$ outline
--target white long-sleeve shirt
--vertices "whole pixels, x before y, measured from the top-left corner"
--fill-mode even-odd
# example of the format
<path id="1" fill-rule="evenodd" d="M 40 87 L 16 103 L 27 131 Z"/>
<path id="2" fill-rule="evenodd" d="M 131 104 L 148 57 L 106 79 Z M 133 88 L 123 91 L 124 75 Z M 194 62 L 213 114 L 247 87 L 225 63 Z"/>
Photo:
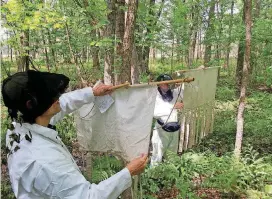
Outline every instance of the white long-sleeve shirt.
<path id="1" fill-rule="evenodd" d="M 50 198 L 59 199 L 63 198 L 68 199 L 115 199 L 125 190 L 131 186 L 131 176 L 127 168 L 124 169 L 110 178 L 96 185 L 87 181 L 81 173 L 73 158 L 59 137 L 57 132 L 52 129 L 35 124 L 32 125 L 27 123 L 22 124 L 17 123 L 13 131 L 8 130 L 6 137 L 6 142 L 7 146 L 12 152 L 8 157 L 8 164 L 10 179 L 15 196 L 20 199 L 33 199 Z M 63 94 L 60 98 L 61 112 L 54 116 L 50 122 L 53 125 L 67 114 L 76 110 L 85 104 L 93 102 L 95 98 L 91 88 L 86 88 Z M 20 143 L 13 142 L 12 147 L 10 135 L 13 133 L 20 134 Z M 25 134 L 31 138 L 31 142 L 25 139 Z M 18 150 L 15 151 L 16 145 Z"/>

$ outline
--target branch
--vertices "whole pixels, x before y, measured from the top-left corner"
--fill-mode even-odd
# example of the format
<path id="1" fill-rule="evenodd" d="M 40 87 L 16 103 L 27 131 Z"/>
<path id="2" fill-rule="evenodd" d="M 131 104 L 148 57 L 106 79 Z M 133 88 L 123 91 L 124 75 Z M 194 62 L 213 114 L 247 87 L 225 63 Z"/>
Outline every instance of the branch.
<path id="1" fill-rule="evenodd" d="M 32 61 L 32 58 L 30 57 L 28 57 L 29 60 L 33 69 L 36 69 L 34 70 L 39 71 L 35 66 Z"/>
<path id="2" fill-rule="evenodd" d="M 78 0 L 74 0 L 74 1 L 80 8 L 84 8 L 83 7 L 79 1 Z"/>

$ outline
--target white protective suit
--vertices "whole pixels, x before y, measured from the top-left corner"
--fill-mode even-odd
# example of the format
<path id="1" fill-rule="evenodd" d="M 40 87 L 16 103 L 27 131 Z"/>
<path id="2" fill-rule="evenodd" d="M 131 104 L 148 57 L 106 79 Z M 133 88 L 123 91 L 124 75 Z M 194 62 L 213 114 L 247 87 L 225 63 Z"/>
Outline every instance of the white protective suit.
<path id="1" fill-rule="evenodd" d="M 153 166 L 162 161 L 163 154 L 164 154 L 166 150 L 170 150 L 174 152 L 178 152 L 179 138 L 179 130 L 174 132 L 168 132 L 162 129 L 162 126 L 156 121 L 151 141 L 153 150 L 152 148 L 151 166 Z M 160 93 L 158 92 L 157 91 L 156 104 L 155 102 L 154 117 L 156 119 L 161 119 L 164 123 L 173 122 L 177 122 L 178 120 L 178 110 L 174 108 L 173 108 L 176 102 L 180 102 L 182 100 L 183 96 L 183 89 L 181 86 L 177 88 L 172 90 L 173 92 L 173 98 L 170 102 L 164 101 Z"/>
<path id="2" fill-rule="evenodd" d="M 24 123 L 22 124 L 16 123 L 14 131 L 8 130 L 6 137 L 6 141 L 7 147 L 13 152 L 8 157 L 8 166 L 11 183 L 16 198 L 23 199 L 43 199 L 48 198 L 63 199 L 115 199 L 125 190 L 131 186 L 132 182 L 130 173 L 127 168 L 124 169 L 110 178 L 97 184 L 92 184 L 85 179 L 72 156 L 63 143 L 55 130 L 35 124 Z M 50 124 L 53 125 L 67 114 L 76 110 L 88 103 L 92 103 L 95 99 L 91 88 L 86 88 L 63 94 L 60 98 L 61 112 L 56 115 L 51 119 Z M 20 136 L 20 143 L 11 140 L 10 135 L 15 133 Z M 26 135 L 31 138 L 31 142 L 26 139 Z"/>

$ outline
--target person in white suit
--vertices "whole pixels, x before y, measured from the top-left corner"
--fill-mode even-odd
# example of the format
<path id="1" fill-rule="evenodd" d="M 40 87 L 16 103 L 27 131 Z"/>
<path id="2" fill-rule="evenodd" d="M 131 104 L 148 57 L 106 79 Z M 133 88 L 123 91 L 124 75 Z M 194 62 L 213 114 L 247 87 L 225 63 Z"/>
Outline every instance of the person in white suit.
<path id="1" fill-rule="evenodd" d="M 54 125 L 66 115 L 80 108 L 85 104 L 93 102 L 96 96 L 106 95 L 113 91 L 112 86 L 100 85 L 95 88 L 86 88 L 63 94 L 69 82 L 69 78 L 63 75 L 45 72 L 30 71 L 17 73 L 5 79 L 2 85 L 2 93 L 5 106 L 8 108 L 9 114 L 13 121 L 13 129 L 9 129 L 6 136 L 6 144 L 9 151 L 8 156 L 8 169 L 13 191 L 16 197 L 20 199 L 43 199 L 48 198 L 63 199 L 115 199 L 125 190 L 130 187 L 132 183 L 131 176 L 137 175 L 143 171 L 147 162 L 147 156 L 143 155 L 133 160 L 122 170 L 108 179 L 103 181 L 98 184 L 92 184 L 85 179 L 72 156 L 62 141 L 58 134 Z"/>
<path id="2" fill-rule="evenodd" d="M 164 154 L 166 150 L 170 150 L 177 153 L 179 141 L 179 133 L 180 125 L 178 121 L 178 110 L 181 110 L 183 108 L 183 104 L 182 100 L 183 96 L 183 90 L 180 86 L 174 89 L 173 90 L 169 84 L 160 84 L 158 87 L 158 91 L 156 99 L 155 107 L 154 112 L 154 117 L 156 120 L 155 127 L 154 127 L 151 141 L 152 143 L 152 149 L 151 166 L 156 165 L 161 162 Z M 172 80 L 172 76 L 165 74 L 161 74 L 157 79 L 157 81 L 163 81 Z"/>

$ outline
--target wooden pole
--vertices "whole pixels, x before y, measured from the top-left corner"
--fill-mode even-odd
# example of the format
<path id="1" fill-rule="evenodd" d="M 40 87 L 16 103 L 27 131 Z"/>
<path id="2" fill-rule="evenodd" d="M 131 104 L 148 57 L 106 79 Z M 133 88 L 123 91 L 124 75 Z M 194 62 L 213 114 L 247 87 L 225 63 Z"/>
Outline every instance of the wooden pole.
<path id="1" fill-rule="evenodd" d="M 156 82 L 151 82 L 142 84 L 138 84 L 130 85 L 128 82 L 123 84 L 117 85 L 112 87 L 112 90 L 120 89 L 121 88 L 138 87 L 144 87 L 157 85 L 164 84 L 169 84 L 182 83 L 187 82 L 187 83 L 191 82 L 195 80 L 193 77 L 190 77 L 182 79 L 171 80 Z"/>

